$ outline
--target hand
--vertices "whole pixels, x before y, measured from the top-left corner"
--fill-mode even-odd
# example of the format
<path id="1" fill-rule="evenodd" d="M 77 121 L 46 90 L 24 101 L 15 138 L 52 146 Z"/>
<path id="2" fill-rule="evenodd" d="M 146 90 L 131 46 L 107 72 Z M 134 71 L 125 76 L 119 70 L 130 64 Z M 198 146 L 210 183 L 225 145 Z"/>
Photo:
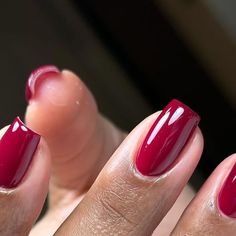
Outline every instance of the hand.
<path id="1" fill-rule="evenodd" d="M 49 211 L 44 218 L 35 228 L 32 232 L 45 235 L 56 230 L 80 201 L 84 195 L 91 186 L 99 173 L 107 161 L 126 136 L 126 134 L 113 125 L 97 111 L 97 107 L 94 99 L 91 93 L 78 77 L 68 71 L 64 71 L 60 74 L 56 67 L 46 67 L 44 70 L 44 75 L 40 77 L 36 83 L 31 83 L 30 89 L 27 90 L 28 97 L 31 97 L 26 114 L 27 125 L 45 137 L 52 153 L 53 173 L 51 178 Z M 184 192 L 173 209 L 160 227 L 162 234 L 170 232 L 173 228 L 184 209 L 192 198 L 193 194 L 190 188 L 186 188 Z M 153 119 L 157 118 L 157 113 Z M 48 74 L 48 68 L 51 72 Z M 54 114 L 49 117 L 48 114 Z M 58 127 L 64 127 L 59 130 Z"/>
<path id="2" fill-rule="evenodd" d="M 184 147 L 171 163 L 165 163 L 164 168 L 159 169 L 156 163 L 151 170 L 141 157 L 139 151 L 150 129 L 158 118 L 163 117 L 163 113 L 158 112 L 150 116 L 141 123 L 127 136 L 99 114 L 94 100 L 91 94 L 82 82 L 75 75 L 68 71 L 59 72 L 55 67 L 45 67 L 37 73 L 37 81 L 32 80 L 26 96 L 30 99 L 26 114 L 26 122 L 29 127 L 43 136 L 50 149 L 52 165 L 51 177 L 49 189 L 49 208 L 47 214 L 33 229 L 30 235 L 80 235 L 150 235 L 157 226 L 156 235 L 169 235 L 179 217 L 171 211 L 167 218 L 163 219 L 175 202 L 194 170 L 200 158 L 203 146 L 203 140 L 200 130 L 192 126 L 192 134 L 185 134 L 188 138 L 186 143 L 182 142 Z M 0 203 L 2 207 L 0 214 L 2 235 L 27 235 L 37 217 L 45 197 L 48 185 L 50 162 L 50 157 L 45 143 L 42 139 L 36 152 L 32 152 L 33 160 L 23 180 L 12 190 L 5 189 L 0 194 Z M 227 195 L 227 187 L 230 183 L 223 187 L 224 182 L 236 160 L 234 155 L 227 159 L 218 167 L 186 210 L 171 235 L 224 235 L 234 235 L 235 220 L 224 215 L 229 213 L 224 199 L 232 200 L 233 193 Z M 180 213 L 187 204 L 177 200 L 177 208 Z M 198 116 L 190 111 L 191 119 L 197 122 Z M 150 154 L 147 159 L 152 163 L 152 159 Z M 165 133 L 162 140 L 167 140 Z M 11 218 L 14 211 L 14 222 Z M 233 203 L 228 205 L 233 209 Z"/>

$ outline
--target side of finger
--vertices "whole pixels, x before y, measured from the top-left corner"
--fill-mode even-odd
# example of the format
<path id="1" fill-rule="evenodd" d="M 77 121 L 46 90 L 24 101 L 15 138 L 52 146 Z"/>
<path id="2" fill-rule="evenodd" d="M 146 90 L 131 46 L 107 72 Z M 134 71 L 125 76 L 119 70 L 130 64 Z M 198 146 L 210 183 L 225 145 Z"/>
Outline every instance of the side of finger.
<path id="1" fill-rule="evenodd" d="M 225 235 L 230 236 L 234 236 L 236 231 L 236 201 L 235 203 L 236 195 L 236 182 L 235 178 L 236 174 L 236 153 L 223 161 L 215 170 L 205 183 L 199 192 L 194 199 L 190 204 L 180 219 L 176 227 L 172 233 L 173 236 L 183 235 L 200 236 L 207 236 L 212 235 L 223 236 Z"/>
<path id="2" fill-rule="evenodd" d="M 197 164 L 201 155 L 203 145 L 203 141 L 200 130 L 196 127 L 199 121 L 199 117 L 190 108 L 178 101 L 174 100 L 159 114 L 155 114 L 151 116 L 134 129 L 117 150 L 102 171 L 92 187 L 85 197 L 76 209 L 60 228 L 55 235 L 145 235 L 149 235 L 161 221 L 172 206 L 186 184 Z"/>

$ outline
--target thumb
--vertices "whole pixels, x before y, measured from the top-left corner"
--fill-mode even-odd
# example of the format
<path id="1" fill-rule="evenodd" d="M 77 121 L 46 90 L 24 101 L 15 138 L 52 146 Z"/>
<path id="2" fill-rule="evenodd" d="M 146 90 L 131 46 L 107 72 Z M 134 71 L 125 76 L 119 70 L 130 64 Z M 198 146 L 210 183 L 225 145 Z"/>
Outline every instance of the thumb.
<path id="1" fill-rule="evenodd" d="M 5 128 L 0 131 L 0 194 L 0 235 L 5 236 L 24 236 L 28 235 L 42 208 L 47 195 L 50 172 L 50 162 L 48 148 L 42 139 L 40 142 L 40 136 L 25 126 L 19 118 L 16 118 L 10 126 Z"/>
<path id="2" fill-rule="evenodd" d="M 52 65 L 48 65 L 39 68 L 32 72 L 26 86 L 26 97 L 29 102 L 26 113 L 26 124 L 43 135 L 50 149 L 52 162 L 51 189 L 66 189 L 82 193 L 89 188 L 106 162 L 117 147 L 124 138 L 124 134 L 101 115 L 99 113 L 94 99 L 92 94 L 84 83 L 80 79 L 80 78 L 71 72 L 66 70 L 61 71 L 56 67 Z M 50 203 L 54 204 L 60 201 L 57 196 L 55 200 L 52 196 Z"/>

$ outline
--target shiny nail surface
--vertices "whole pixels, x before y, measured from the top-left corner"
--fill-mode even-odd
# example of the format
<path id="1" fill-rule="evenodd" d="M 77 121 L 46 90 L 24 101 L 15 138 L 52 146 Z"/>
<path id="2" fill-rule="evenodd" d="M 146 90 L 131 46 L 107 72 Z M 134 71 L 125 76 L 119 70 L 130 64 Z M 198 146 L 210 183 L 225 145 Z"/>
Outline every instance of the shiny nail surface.
<path id="1" fill-rule="evenodd" d="M 218 201 L 218 205 L 221 211 L 226 215 L 233 218 L 236 218 L 236 163 L 231 170 L 220 192 L 219 191 Z"/>
<path id="2" fill-rule="evenodd" d="M 10 126 L 6 132 L 3 136 L 0 141 L 0 187 L 9 188 L 13 188 L 17 186 L 20 182 L 24 176 L 30 164 L 37 147 L 40 140 L 40 136 L 25 126 L 23 122 L 17 117 Z"/>
<path id="3" fill-rule="evenodd" d="M 189 138 L 193 132 L 196 128 L 201 118 L 193 111 L 189 107 L 177 100 L 172 100 L 164 109 L 158 117 L 152 126 L 147 135 L 140 149 L 136 158 L 136 166 L 138 171 L 142 174 L 148 176 L 157 176 L 161 175 L 170 169 L 173 165 L 181 151 L 187 142 Z"/>
<path id="4" fill-rule="evenodd" d="M 52 65 L 46 65 L 38 68 L 32 72 L 26 84 L 25 91 L 25 97 L 26 101 L 28 101 L 34 96 L 36 89 L 37 84 L 42 80 L 46 78 L 52 74 L 59 74 L 60 72 L 60 71 L 56 66 Z"/>

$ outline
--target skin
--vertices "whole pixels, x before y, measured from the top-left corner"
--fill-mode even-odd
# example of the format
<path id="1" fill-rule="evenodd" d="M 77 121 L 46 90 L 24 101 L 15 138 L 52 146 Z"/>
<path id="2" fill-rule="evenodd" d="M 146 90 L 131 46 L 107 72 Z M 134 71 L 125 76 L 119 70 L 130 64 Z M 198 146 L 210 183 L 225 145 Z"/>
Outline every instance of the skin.
<path id="1" fill-rule="evenodd" d="M 218 208 L 216 200 L 221 187 L 226 177 L 236 160 L 236 155 L 232 155 L 221 163 L 209 178 L 192 202 L 188 205 L 194 194 L 187 183 L 197 165 L 203 149 L 203 137 L 198 127 L 180 154 L 177 163 L 172 169 L 162 176 L 154 178 L 142 176 L 135 170 L 135 159 L 137 151 L 150 127 L 159 114 L 158 112 L 148 117 L 137 126 L 128 136 L 116 127 L 99 113 L 94 99 L 89 90 L 77 76 L 68 71 L 64 71 L 59 75 L 50 77 L 38 84 L 34 95 L 27 108 L 26 115 L 26 124 L 31 128 L 42 135 L 43 137 L 30 168 L 19 187 L 12 191 L 2 190 L 0 194 L 0 231 L 1 235 L 29 235 L 33 236 L 44 235 L 71 235 L 152 235 L 206 235 L 235 235 L 236 221 L 223 215 Z M 48 191 L 49 191 L 49 209 L 43 219 L 31 228 L 37 218 Z M 12 212 L 14 212 L 14 222 L 12 218 Z"/>

